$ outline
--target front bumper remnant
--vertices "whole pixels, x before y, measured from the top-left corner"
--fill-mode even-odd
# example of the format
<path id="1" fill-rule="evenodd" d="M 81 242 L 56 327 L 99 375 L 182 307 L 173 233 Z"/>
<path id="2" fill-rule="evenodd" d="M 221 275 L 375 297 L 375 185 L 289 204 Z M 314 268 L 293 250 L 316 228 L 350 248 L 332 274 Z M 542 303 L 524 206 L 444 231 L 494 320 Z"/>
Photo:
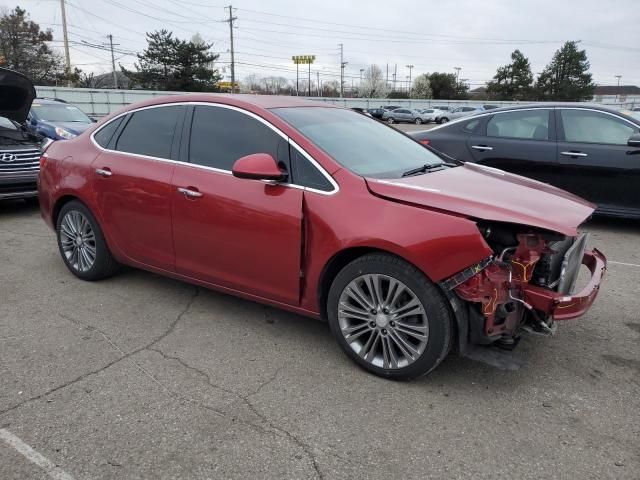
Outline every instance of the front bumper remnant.
<path id="1" fill-rule="evenodd" d="M 556 292 L 539 286 L 529 284 L 523 285 L 523 299 L 535 309 L 552 316 L 553 320 L 567 320 L 579 317 L 587 311 L 593 303 L 597 295 L 606 270 L 606 258 L 601 252 L 594 248 L 593 250 L 584 252 L 582 262 L 591 272 L 591 278 L 585 287 L 578 294 L 570 295 Z"/>

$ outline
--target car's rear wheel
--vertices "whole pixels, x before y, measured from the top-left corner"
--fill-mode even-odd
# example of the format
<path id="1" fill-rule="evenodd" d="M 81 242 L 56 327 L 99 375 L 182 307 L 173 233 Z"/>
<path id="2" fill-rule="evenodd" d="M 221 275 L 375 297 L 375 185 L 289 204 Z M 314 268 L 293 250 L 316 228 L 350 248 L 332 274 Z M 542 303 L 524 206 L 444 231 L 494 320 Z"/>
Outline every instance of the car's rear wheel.
<path id="1" fill-rule="evenodd" d="M 446 300 L 436 286 L 417 268 L 401 259 L 388 254 L 369 254 L 355 260 L 344 267 L 334 280 L 328 296 L 327 310 L 330 327 L 340 346 L 360 366 L 373 373 L 387 378 L 406 379 L 426 374 L 432 370 L 444 359 L 450 348 L 452 333 L 452 322 Z"/>
<path id="2" fill-rule="evenodd" d="M 440 119 L 439 123 L 444 124 L 442 123 L 446 123 L 450 120 L 446 117 L 444 117 Z"/>
<path id="3" fill-rule="evenodd" d="M 98 223 L 93 215 L 85 205 L 75 200 L 64 205 L 59 213 L 56 227 L 59 249 L 64 262 L 70 271 L 79 278 L 86 280 L 97 280 L 113 275 L 118 269 L 119 265 L 110 252 Z"/>
<path id="4" fill-rule="evenodd" d="M 395 123 L 395 119 L 393 117 L 389 117 L 387 120 L 387 123 L 391 124 Z"/>
<path id="5" fill-rule="evenodd" d="M 422 120 L 420 118 L 416 118 L 415 120 L 415 124 L 418 125 L 422 124 Z"/>

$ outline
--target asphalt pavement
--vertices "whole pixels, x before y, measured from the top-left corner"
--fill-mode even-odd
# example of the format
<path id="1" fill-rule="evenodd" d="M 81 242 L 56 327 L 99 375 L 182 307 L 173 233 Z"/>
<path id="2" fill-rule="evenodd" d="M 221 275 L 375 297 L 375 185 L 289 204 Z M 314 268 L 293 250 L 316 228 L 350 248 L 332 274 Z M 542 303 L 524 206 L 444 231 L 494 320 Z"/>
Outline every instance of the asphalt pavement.
<path id="1" fill-rule="evenodd" d="M 131 268 L 108 280 L 89 284 L 72 277 L 59 258 L 54 235 L 44 224 L 36 209 L 16 200 L 0 205 L 0 479 L 274 478 L 283 479 L 409 478 L 510 479 L 640 479 L 640 222 L 594 220 L 587 227 L 594 243 L 611 261 L 599 298 L 585 318 L 561 323 L 554 338 L 524 338 L 517 353 L 529 363 L 519 371 L 502 371 L 463 358 L 449 357 L 430 376 L 410 382 L 395 382 L 374 377 L 357 368 L 338 348 L 326 324 Z"/>

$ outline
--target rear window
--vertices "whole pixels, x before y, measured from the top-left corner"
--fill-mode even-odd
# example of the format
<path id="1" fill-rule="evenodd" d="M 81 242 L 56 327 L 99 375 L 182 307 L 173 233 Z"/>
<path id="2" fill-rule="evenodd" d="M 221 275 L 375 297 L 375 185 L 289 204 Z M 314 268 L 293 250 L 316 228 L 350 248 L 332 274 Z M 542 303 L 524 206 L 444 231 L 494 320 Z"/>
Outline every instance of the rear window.
<path id="1" fill-rule="evenodd" d="M 171 159 L 171 149 L 179 112 L 182 107 L 178 106 L 165 106 L 163 107 L 151 108 L 134 112 L 119 137 L 116 144 L 116 150 L 124 152 L 166 159 Z"/>
<path id="2" fill-rule="evenodd" d="M 94 134 L 94 139 L 102 148 L 107 148 L 108 145 L 114 134 L 122 122 L 125 116 L 121 116 L 102 127 L 99 131 Z"/>

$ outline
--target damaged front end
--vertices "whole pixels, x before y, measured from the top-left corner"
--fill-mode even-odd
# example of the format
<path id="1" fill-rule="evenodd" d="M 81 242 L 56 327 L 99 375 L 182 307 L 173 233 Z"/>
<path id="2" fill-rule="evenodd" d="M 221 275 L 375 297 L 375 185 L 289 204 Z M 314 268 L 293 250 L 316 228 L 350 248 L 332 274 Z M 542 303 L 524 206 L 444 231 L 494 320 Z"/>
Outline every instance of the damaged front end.
<path id="1" fill-rule="evenodd" d="M 588 234 L 572 237 L 543 231 L 523 230 L 522 226 L 499 224 L 479 225 L 479 229 L 494 252 L 492 256 L 439 283 L 452 301 L 458 317 L 464 315 L 464 321 L 458 318 L 461 354 L 475 345 L 493 345 L 508 349 L 516 346 L 523 331 L 543 335 L 552 335 L 556 327 L 555 321 L 576 318 L 585 313 L 594 301 L 606 268 L 606 260 L 603 254 L 597 250 L 586 250 Z M 581 265 L 587 266 L 591 273 L 591 278 L 580 292 L 574 292 Z M 461 322 L 466 324 L 460 329 Z"/>

